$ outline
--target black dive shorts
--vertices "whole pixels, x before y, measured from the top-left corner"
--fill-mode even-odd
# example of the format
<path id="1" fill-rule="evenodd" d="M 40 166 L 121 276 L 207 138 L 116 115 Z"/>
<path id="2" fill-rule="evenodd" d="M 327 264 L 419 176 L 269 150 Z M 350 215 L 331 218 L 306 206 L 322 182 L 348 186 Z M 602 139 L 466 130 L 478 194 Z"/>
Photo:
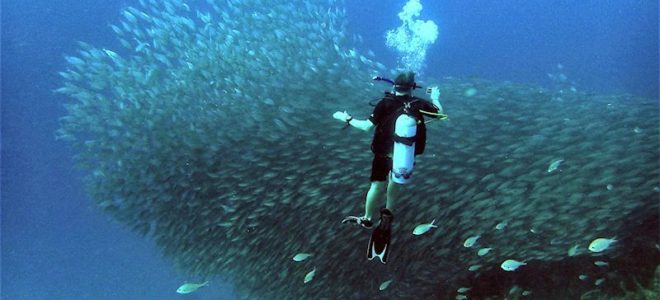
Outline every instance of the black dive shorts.
<path id="1" fill-rule="evenodd" d="M 384 155 L 380 155 L 376 154 L 372 162 L 372 167 L 370 181 L 387 181 L 387 179 L 392 167 L 392 159 Z"/>

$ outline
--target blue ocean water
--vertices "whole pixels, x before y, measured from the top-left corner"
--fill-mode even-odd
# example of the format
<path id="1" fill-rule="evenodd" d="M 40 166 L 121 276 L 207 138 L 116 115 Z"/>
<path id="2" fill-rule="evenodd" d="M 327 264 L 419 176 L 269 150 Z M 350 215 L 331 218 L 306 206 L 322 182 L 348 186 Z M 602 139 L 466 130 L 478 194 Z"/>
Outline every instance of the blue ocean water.
<path id="1" fill-rule="evenodd" d="M 423 7 L 419 20 L 433 20 L 439 27 L 438 40 L 430 47 L 427 59 L 426 74 L 436 76 L 474 76 L 492 79 L 541 84 L 546 87 L 551 83 L 546 73 L 555 73 L 557 64 L 562 64 L 567 77 L 576 84 L 576 88 L 603 93 L 631 93 L 651 98 L 658 98 L 658 1 L 617 1 L 613 0 L 563 1 L 523 0 L 485 1 L 422 1 Z M 396 61 L 396 53 L 384 45 L 384 34 L 386 30 L 396 28 L 401 23 L 397 16 L 406 1 L 386 0 L 347 8 L 351 24 L 350 28 L 363 36 L 365 45 L 372 49 L 383 63 Z"/>
<path id="2" fill-rule="evenodd" d="M 54 132 L 58 127 L 58 118 L 64 114 L 64 98 L 51 91 L 62 84 L 57 72 L 65 68 L 64 56 L 77 50 L 76 41 L 84 41 L 100 47 L 120 48 L 109 25 L 117 22 L 121 8 L 137 5 L 137 1 L 32 1 L 3 0 L 2 5 L 2 219 L 1 245 L 2 299 L 181 299 L 174 291 L 182 281 L 195 280 L 177 273 L 150 242 L 137 236 L 99 212 L 85 193 L 81 174 L 72 165 L 72 153 L 66 143 L 55 141 Z M 451 76 L 474 76 L 497 80 L 507 80 L 552 86 L 547 73 L 556 73 L 558 63 L 577 89 L 603 93 L 630 93 L 658 100 L 658 1 L 465 1 L 448 1 L 422 1 L 424 8 L 419 18 L 436 22 L 439 28 L 438 40 L 429 48 L 424 75 L 436 77 Z M 391 67 L 395 65 L 396 53 L 385 46 L 385 32 L 399 26 L 398 14 L 405 0 L 381 1 L 348 1 L 349 34 L 360 34 L 364 41 L 359 50 L 373 50 L 378 60 Z M 231 288 L 218 279 L 202 292 L 185 297 L 191 299 L 235 299 Z"/>

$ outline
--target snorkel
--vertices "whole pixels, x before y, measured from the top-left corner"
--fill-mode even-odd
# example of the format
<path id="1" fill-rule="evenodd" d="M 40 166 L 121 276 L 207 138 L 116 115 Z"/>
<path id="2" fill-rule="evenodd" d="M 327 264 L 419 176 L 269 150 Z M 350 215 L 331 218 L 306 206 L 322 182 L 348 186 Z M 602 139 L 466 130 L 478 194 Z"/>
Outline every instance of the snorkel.
<path id="1" fill-rule="evenodd" d="M 379 76 L 376 76 L 372 78 L 373 80 L 378 81 L 384 81 L 391 84 L 392 85 L 394 85 L 394 81 L 393 81 L 390 79 Z"/>
<path id="2" fill-rule="evenodd" d="M 388 83 L 394 86 L 395 90 L 398 85 L 392 80 L 384 77 L 378 76 L 371 78 L 376 81 L 383 81 Z M 413 81 L 412 86 L 405 86 L 410 88 L 411 92 L 415 89 L 420 88 L 424 88 L 421 86 L 416 84 L 418 83 L 414 82 Z"/>

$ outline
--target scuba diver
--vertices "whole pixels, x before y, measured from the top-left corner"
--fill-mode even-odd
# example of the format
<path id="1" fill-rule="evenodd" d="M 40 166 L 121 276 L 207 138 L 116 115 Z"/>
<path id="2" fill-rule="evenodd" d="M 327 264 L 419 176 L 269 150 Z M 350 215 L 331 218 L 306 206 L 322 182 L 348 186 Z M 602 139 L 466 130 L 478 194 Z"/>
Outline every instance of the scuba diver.
<path id="1" fill-rule="evenodd" d="M 403 72 L 398 74 L 394 81 L 379 77 L 373 79 L 393 83 L 393 92 L 385 92 L 385 96 L 376 104 L 372 113 L 367 120 L 355 119 L 345 111 L 336 111 L 332 117 L 351 126 L 366 131 L 375 130 L 371 148 L 374 155 L 370 177 L 371 183 L 366 196 L 365 207 L 365 214 L 361 216 L 348 216 L 341 223 L 353 223 L 368 229 L 372 228 L 374 224 L 372 220 L 377 205 L 382 202 L 382 197 L 386 194 L 386 206 L 380 210 L 380 220 L 379 224 L 372 233 L 366 257 L 370 260 L 378 256 L 382 263 L 386 263 L 388 254 L 390 238 L 390 226 L 393 219 L 392 211 L 403 185 L 410 181 L 414 164 L 414 157 L 424 152 L 426 137 L 426 130 L 424 117 L 435 118 L 442 120 L 446 119 L 439 101 L 440 90 L 436 87 L 426 89 L 431 95 L 432 102 L 413 96 L 413 90 L 421 87 L 416 84 L 414 72 Z"/>

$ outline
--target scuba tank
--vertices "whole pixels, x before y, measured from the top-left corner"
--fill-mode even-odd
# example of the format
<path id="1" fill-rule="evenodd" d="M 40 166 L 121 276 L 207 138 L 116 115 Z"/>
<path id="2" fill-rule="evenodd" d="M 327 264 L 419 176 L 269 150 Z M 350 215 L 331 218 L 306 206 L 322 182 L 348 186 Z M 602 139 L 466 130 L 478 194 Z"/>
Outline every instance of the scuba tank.
<path id="1" fill-rule="evenodd" d="M 415 118 L 407 113 L 407 109 L 404 109 L 404 113 L 399 116 L 395 123 L 394 141 L 392 161 L 391 180 L 400 184 L 407 184 L 411 179 L 414 165 L 415 155 L 415 141 L 417 129 L 417 122 Z M 410 105 L 406 102 L 406 106 Z"/>

